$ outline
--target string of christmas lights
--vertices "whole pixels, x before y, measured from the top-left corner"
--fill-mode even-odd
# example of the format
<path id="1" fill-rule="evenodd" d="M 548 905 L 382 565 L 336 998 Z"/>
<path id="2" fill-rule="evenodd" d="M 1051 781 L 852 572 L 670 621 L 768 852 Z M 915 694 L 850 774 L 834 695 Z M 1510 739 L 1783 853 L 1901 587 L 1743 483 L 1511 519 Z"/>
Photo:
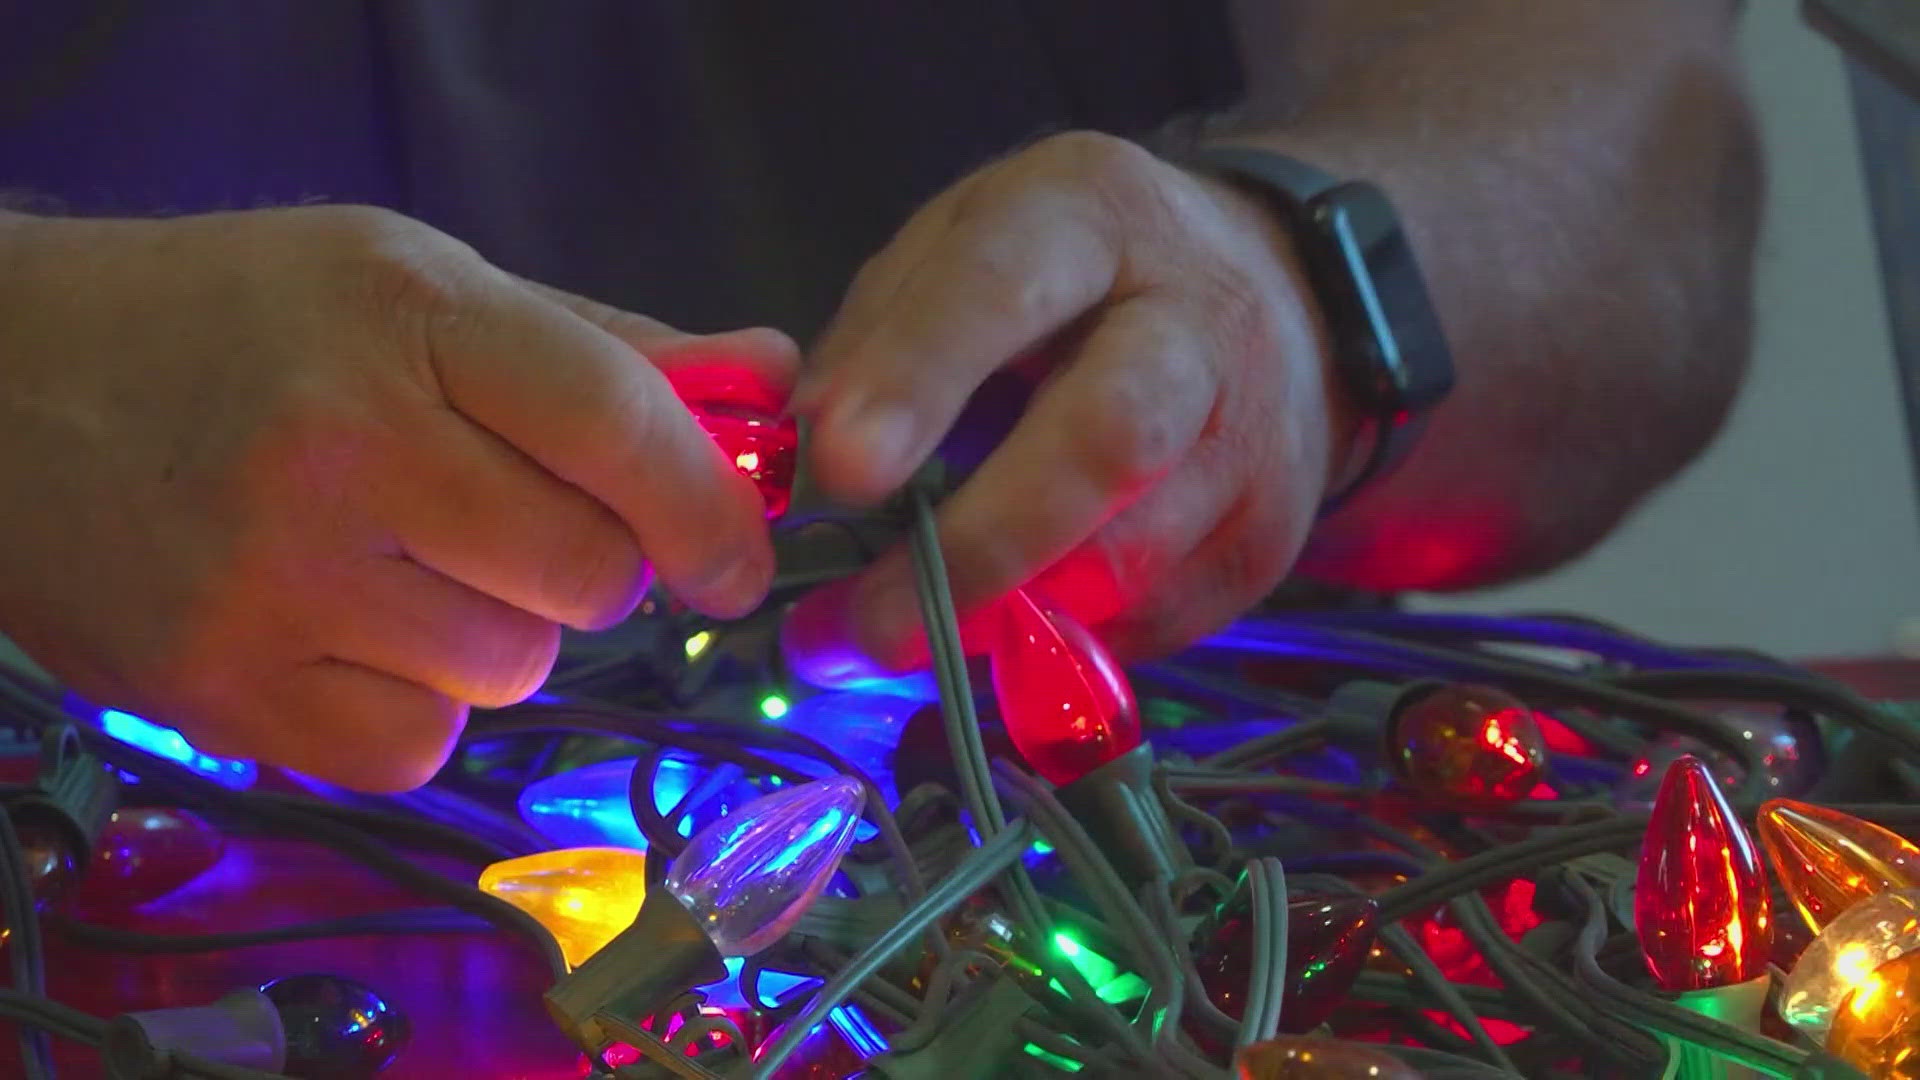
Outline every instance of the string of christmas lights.
<path id="1" fill-rule="evenodd" d="M 0 789 L 0 895 L 11 979 L 0 1014 L 21 1026 L 24 1076 L 53 1075 L 45 1035 L 99 1046 L 110 1077 L 374 1076 L 409 1047 L 404 1003 L 321 973 L 290 972 L 210 1002 L 112 1018 L 85 1016 L 44 996 L 44 934 L 81 948 L 153 954 L 363 934 L 431 934 L 491 927 L 536 951 L 554 978 L 540 1009 L 579 1046 L 586 1072 L 619 1080 L 1102 1076 L 1206 1078 L 1907 1077 L 1920 1071 L 1920 719 L 1749 650 L 1674 648 L 1584 620 L 1326 611 L 1251 618 L 1174 660 L 1123 672 L 1086 630 L 1026 590 L 967 620 L 987 655 L 970 665 L 933 526 L 934 475 L 883 513 L 837 516 L 794 482 L 795 433 L 734 379 L 683 385 L 716 441 L 760 487 L 781 534 L 783 587 L 776 595 L 856 571 L 893 539 L 911 550 L 932 660 L 930 678 L 823 693 L 794 681 L 778 645 L 778 606 L 730 625 L 706 623 L 655 597 L 629 648 L 571 663 L 530 703 L 475 715 L 451 766 L 422 794 L 376 799 L 267 790 L 253 764 L 203 755 L 177 733 L 0 675 L 0 720 L 36 762 L 34 779 Z M 157 936 L 116 928 L 116 917 L 203 874 L 235 834 L 290 835 L 329 846 L 422 897 L 421 909 L 243 933 Z M 464 878 L 427 867 L 424 853 L 472 866 Z"/>

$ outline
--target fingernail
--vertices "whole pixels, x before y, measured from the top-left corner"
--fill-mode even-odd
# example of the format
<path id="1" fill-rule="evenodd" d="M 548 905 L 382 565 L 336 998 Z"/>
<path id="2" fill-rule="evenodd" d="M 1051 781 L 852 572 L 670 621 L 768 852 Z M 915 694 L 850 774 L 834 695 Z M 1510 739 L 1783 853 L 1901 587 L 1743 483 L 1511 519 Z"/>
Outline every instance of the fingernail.
<path id="1" fill-rule="evenodd" d="M 863 407 L 844 422 L 845 438 L 861 449 L 869 460 L 883 471 L 904 470 L 915 448 L 918 424 L 913 413 L 897 406 L 885 404 L 874 404 Z"/>
<path id="2" fill-rule="evenodd" d="M 701 591 L 707 614 L 720 618 L 737 618 L 750 612 L 763 600 L 770 583 L 772 569 L 757 557 L 749 556 L 735 559 Z"/>

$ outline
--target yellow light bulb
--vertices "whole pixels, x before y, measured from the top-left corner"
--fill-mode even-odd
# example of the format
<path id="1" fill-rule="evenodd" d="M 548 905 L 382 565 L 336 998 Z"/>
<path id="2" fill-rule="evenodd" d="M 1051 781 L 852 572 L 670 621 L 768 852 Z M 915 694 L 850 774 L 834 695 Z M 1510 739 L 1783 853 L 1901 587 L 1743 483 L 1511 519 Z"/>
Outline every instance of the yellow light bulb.
<path id="1" fill-rule="evenodd" d="M 1892 966 L 1920 952 L 1920 891 L 1910 890 L 1878 894 L 1853 905 L 1830 922 L 1804 951 L 1781 986 L 1778 1005 L 1780 1017 L 1816 1043 L 1825 1042 L 1847 1012 L 1854 1008 L 1878 1018 L 1887 1008 L 1904 1009 L 1914 995 L 1907 992 L 1905 968 Z M 1868 1028 L 1879 1032 L 1887 1026 L 1876 1019 Z"/>
<path id="2" fill-rule="evenodd" d="M 1915 1075 L 1920 1062 L 1920 952 L 1913 952 L 1888 961 L 1867 975 L 1835 1014 L 1826 1045 L 1828 1051 L 1877 1080 L 1902 1080 Z"/>
<path id="3" fill-rule="evenodd" d="M 478 888 L 529 913 L 554 936 L 570 968 L 580 965 L 633 922 L 645 895 L 645 853 L 614 847 L 586 847 L 543 852 L 495 863 L 482 871 Z"/>

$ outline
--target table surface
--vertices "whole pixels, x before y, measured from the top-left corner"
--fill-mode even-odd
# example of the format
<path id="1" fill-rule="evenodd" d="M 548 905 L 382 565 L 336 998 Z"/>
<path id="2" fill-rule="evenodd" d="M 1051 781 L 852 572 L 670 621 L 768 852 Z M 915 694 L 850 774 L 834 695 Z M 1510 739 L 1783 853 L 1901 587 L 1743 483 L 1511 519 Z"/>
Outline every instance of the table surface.
<path id="1" fill-rule="evenodd" d="M 345 976 L 372 986 L 408 1015 L 413 1025 L 412 1043 L 385 1075 L 396 1080 L 559 1080 L 583 1076 L 583 1061 L 547 1020 L 539 1000 L 549 982 L 539 959 L 525 943 L 494 932 L 345 938 L 264 946 L 201 955 L 141 956 L 82 950 L 52 934 L 49 939 L 49 990 L 57 999 L 97 1015 L 207 1003 L 234 989 L 290 975 L 321 972 Z M 421 906 L 423 901 L 319 845 L 290 840 L 234 839 L 216 867 L 180 891 L 117 922 L 126 928 L 161 933 L 203 933 L 270 928 L 300 922 Z M 1854 661 L 1816 665 L 1873 697 L 1920 699 L 1920 661 Z M 96 1051 L 59 1042 L 56 1047 L 63 1078 L 103 1075 Z M 0 1076 L 18 1075 L 12 1033 L 0 1027 Z"/>

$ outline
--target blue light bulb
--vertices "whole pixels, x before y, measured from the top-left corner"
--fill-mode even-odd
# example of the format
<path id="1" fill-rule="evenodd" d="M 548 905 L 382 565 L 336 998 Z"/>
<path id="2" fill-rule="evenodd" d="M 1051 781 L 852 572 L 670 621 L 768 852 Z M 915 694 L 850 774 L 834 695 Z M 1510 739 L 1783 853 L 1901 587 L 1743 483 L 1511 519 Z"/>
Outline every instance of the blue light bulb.
<path id="1" fill-rule="evenodd" d="M 822 693 L 794 704 L 776 726 L 820 741 L 871 778 L 889 804 L 899 802 L 890 763 L 907 723 L 923 703 L 909 697 L 859 692 Z M 766 756 L 812 773 L 820 770 L 819 762 L 803 756 L 773 752 Z"/>
<path id="2" fill-rule="evenodd" d="M 558 847 L 615 846 L 645 851 L 648 843 L 635 821 L 629 799 L 629 782 L 638 759 L 628 758 L 592 764 L 534 782 L 523 790 L 517 804 L 523 820 Z M 713 771 L 688 759 L 664 757 L 655 769 L 654 806 L 662 815 L 672 810 Z M 760 794 L 747 780 L 737 779 L 700 798 L 690 812 L 679 819 L 678 832 L 689 837 L 697 826 L 719 818 L 731 808 L 745 803 Z"/>
<path id="3" fill-rule="evenodd" d="M 836 776 L 782 789 L 754 801 L 696 833 L 670 867 L 663 886 L 683 904 L 723 956 L 749 956 L 764 950 L 786 934 L 828 883 L 852 842 L 866 798 L 863 786 L 848 777 Z"/>
<path id="4" fill-rule="evenodd" d="M 110 736 L 153 755 L 176 763 L 232 789 L 250 788 L 257 779 L 257 767 L 250 761 L 214 757 L 197 750 L 177 731 L 122 711 L 109 709 L 100 711 L 98 718 L 101 729 Z"/>

